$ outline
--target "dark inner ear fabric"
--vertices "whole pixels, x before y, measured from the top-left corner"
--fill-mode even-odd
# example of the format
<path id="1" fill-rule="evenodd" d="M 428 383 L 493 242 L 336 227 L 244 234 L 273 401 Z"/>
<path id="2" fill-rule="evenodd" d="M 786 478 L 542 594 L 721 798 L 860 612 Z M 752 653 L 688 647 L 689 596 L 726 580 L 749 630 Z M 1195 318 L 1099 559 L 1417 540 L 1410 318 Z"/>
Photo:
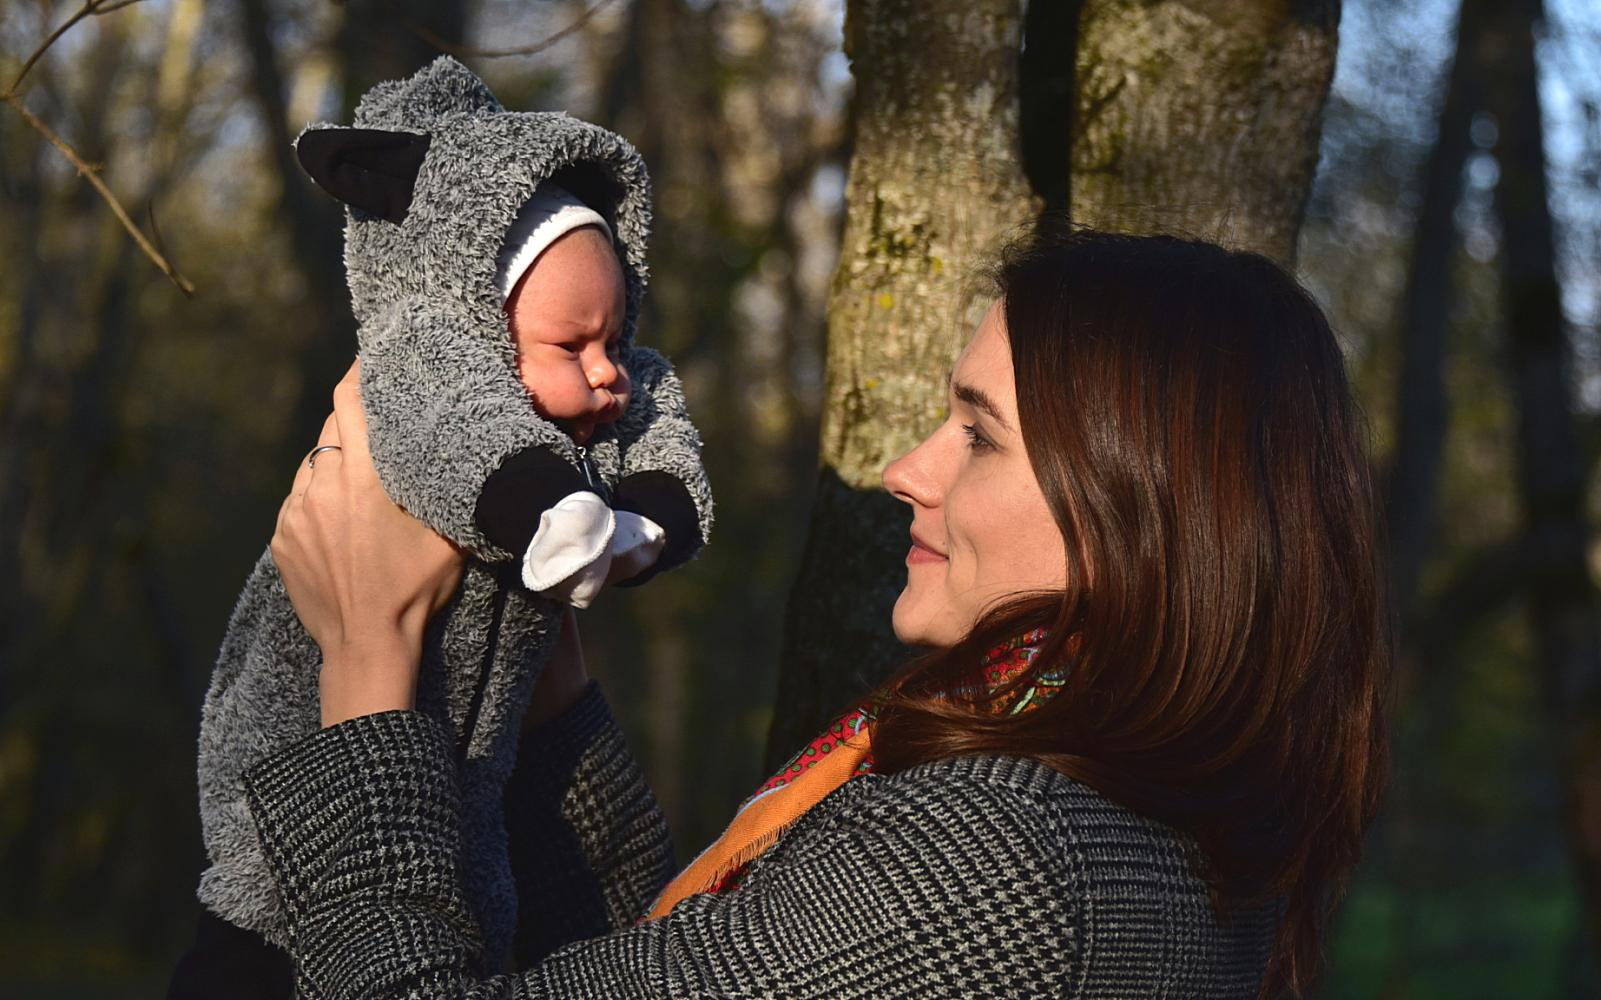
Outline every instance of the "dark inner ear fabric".
<path id="1" fill-rule="evenodd" d="M 625 193 L 621 185 L 608 176 L 599 166 L 593 163 L 580 163 L 563 167 L 552 174 L 548 181 L 565 189 L 602 216 L 613 233 L 617 232 L 617 207 Z"/>
<path id="2" fill-rule="evenodd" d="M 431 140 L 427 134 L 356 128 L 315 129 L 302 134 L 296 144 L 297 156 L 303 168 L 320 187 L 344 203 L 387 221 L 398 223 L 404 219 L 412 199 L 414 185 Z"/>

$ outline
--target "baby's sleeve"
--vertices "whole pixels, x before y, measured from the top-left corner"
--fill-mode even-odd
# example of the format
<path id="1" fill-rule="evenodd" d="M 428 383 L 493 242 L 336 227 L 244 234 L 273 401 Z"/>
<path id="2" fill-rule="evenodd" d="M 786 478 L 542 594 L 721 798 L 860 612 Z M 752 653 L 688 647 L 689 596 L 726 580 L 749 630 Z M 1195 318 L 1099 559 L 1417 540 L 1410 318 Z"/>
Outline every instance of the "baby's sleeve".
<path id="1" fill-rule="evenodd" d="M 702 461 L 700 436 L 688 415 L 682 384 L 666 358 L 649 348 L 631 344 L 624 352 L 624 365 L 634 386 L 632 398 L 616 429 L 621 452 L 621 475 L 613 495 L 613 507 L 649 518 L 664 530 L 666 538 L 662 553 L 652 566 L 618 585 L 635 586 L 690 559 L 708 540 L 713 518 L 712 496 Z"/>
<path id="2" fill-rule="evenodd" d="M 444 535 L 488 562 L 523 556 L 543 514 L 566 496 L 592 489 L 571 437 L 536 411 L 516 373 L 515 351 L 505 331 L 457 303 L 412 298 L 384 308 L 363 322 L 358 332 L 362 360 L 360 386 L 374 467 L 391 499 Z"/>

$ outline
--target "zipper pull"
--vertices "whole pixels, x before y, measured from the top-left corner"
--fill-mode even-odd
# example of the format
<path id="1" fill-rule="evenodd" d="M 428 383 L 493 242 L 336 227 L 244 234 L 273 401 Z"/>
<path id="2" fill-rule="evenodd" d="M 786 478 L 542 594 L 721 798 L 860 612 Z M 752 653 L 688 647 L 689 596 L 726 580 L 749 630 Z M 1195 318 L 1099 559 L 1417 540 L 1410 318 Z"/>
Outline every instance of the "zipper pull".
<path id="1" fill-rule="evenodd" d="M 589 483 L 589 487 L 609 503 L 613 493 L 598 481 L 601 473 L 589 456 L 589 447 L 582 445 L 575 445 L 578 450 L 578 464 L 584 467 L 584 482 Z"/>

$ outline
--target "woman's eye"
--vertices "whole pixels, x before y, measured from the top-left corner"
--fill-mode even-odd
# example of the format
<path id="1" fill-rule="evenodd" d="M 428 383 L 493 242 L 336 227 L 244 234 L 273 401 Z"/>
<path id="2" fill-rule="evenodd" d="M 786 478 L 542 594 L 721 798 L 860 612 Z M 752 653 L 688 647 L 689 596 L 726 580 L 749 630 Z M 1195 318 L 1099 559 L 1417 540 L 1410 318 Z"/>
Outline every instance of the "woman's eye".
<path id="1" fill-rule="evenodd" d="M 579 342 L 569 342 L 557 345 L 563 350 L 570 354 L 578 354 L 582 352 L 583 344 Z"/>
<path id="2" fill-rule="evenodd" d="M 970 449 L 977 452 L 993 449 L 994 445 L 978 431 L 974 424 L 962 424 L 963 430 L 968 438 Z"/>

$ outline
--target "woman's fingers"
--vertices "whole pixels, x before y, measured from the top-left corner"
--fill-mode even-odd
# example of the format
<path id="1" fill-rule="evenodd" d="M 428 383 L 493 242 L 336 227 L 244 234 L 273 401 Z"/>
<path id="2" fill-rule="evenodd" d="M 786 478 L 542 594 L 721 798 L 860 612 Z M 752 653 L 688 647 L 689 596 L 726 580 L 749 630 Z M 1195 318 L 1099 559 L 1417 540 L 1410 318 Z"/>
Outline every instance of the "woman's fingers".
<path id="1" fill-rule="evenodd" d="M 315 465 L 312 452 L 308 452 L 298 465 L 288 494 L 280 506 L 275 524 L 275 540 L 282 535 L 284 519 L 293 505 L 302 502 L 313 478 Z M 320 448 L 326 445 L 340 445 L 338 429 L 334 414 L 330 413 L 319 434 L 316 447 Z M 325 451 L 315 454 L 315 461 L 321 461 L 331 456 L 340 455 L 339 451 Z"/>
<path id="2" fill-rule="evenodd" d="M 316 465 L 331 461 L 338 461 L 342 454 L 343 444 L 335 414 L 331 412 L 327 418 L 321 430 L 315 447 L 301 464 L 301 468 L 296 474 L 304 473 L 306 480 L 311 480 Z M 336 448 L 340 450 L 318 450 L 324 448 Z"/>
<path id="3" fill-rule="evenodd" d="M 367 428 L 359 388 L 360 362 L 359 356 L 335 388 L 333 393 L 334 411 L 332 419 L 336 422 L 340 443 L 350 453 L 346 458 L 370 463 L 371 459 L 368 453 Z"/>

